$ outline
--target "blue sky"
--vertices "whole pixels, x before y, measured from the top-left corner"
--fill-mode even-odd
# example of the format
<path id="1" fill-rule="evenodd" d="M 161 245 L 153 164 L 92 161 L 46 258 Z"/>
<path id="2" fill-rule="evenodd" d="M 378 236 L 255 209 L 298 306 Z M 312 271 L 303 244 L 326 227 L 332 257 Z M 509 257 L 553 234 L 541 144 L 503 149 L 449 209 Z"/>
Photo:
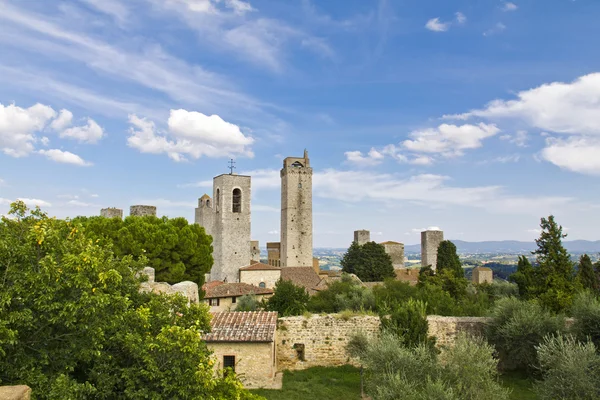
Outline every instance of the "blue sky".
<path id="1" fill-rule="evenodd" d="M 373 239 L 418 243 L 421 229 L 440 226 L 449 238 L 467 240 L 535 239 L 540 217 L 553 213 L 572 239 L 599 239 L 596 228 L 600 223 L 600 54 L 598 50 L 600 2 L 593 0 L 452 1 L 180 0 L 113 0 L 29 1 L 0 0 L 0 213 L 7 213 L 9 202 L 21 197 L 57 216 L 96 215 L 102 207 L 115 206 L 127 210 L 130 204 L 154 204 L 160 215 L 192 217 L 198 196 L 210 191 L 212 176 L 227 172 L 228 157 L 235 157 L 239 172 L 253 175 L 252 236 L 262 242 L 279 240 L 279 171 L 284 156 L 300 156 L 307 147 L 314 170 L 314 241 L 316 247 L 347 247 L 355 229 L 371 229 Z"/>

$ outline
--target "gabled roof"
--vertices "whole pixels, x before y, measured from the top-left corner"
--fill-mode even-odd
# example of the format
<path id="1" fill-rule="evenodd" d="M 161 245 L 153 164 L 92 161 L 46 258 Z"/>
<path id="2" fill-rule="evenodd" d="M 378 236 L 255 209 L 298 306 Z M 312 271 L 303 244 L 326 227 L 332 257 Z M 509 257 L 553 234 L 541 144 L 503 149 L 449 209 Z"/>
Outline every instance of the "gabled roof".
<path id="1" fill-rule="evenodd" d="M 312 267 L 281 267 L 281 279 L 290 281 L 297 286 L 304 287 L 309 293 L 313 293 L 313 289 L 320 283 L 321 279 Z"/>
<path id="2" fill-rule="evenodd" d="M 266 288 L 260 288 L 256 286 L 245 283 L 225 283 L 221 282 L 217 285 L 210 285 L 214 282 L 209 282 L 202 287 L 205 292 L 205 299 L 213 298 L 232 297 L 236 297 L 251 294 L 261 295 L 264 294 L 272 294 L 274 290 Z"/>
<path id="3" fill-rule="evenodd" d="M 277 323 L 277 312 L 257 311 L 252 312 L 224 312 L 214 313 L 211 322 L 211 332 L 204 335 L 204 340 L 208 342 L 273 342 Z"/>
<path id="4" fill-rule="evenodd" d="M 478 266 L 480 267 L 475 267 L 474 270 L 481 271 L 492 271 L 492 269 L 488 267 Z"/>
<path id="5" fill-rule="evenodd" d="M 398 280 L 407 282 L 412 285 L 417 285 L 419 278 L 420 269 L 416 268 L 400 268 L 395 270 L 396 279 Z"/>
<path id="6" fill-rule="evenodd" d="M 388 241 L 380 243 L 380 244 L 384 245 L 388 244 L 393 245 L 402 245 L 402 243 L 393 241 Z"/>
<path id="7" fill-rule="evenodd" d="M 254 270 L 281 270 L 281 268 L 262 263 L 255 263 L 248 266 L 242 267 L 239 269 L 243 271 Z"/>
<path id="8" fill-rule="evenodd" d="M 204 194 L 200 199 L 202 200 L 206 199 L 210 199 L 210 196 L 208 194 Z"/>

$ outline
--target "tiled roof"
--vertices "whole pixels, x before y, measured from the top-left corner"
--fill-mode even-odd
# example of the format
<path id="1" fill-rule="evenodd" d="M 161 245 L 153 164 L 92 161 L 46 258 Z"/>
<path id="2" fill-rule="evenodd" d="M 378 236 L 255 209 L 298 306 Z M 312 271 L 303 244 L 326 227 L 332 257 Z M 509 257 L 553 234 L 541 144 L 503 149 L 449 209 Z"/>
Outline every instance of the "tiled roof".
<path id="1" fill-rule="evenodd" d="M 399 269 L 395 269 L 396 279 L 398 280 L 407 282 L 412 285 L 416 285 L 418 282 L 420 269 L 416 268 L 401 268 Z"/>
<path id="2" fill-rule="evenodd" d="M 204 298 L 211 298 L 234 297 L 250 294 L 272 294 L 274 290 L 266 288 L 260 288 L 256 286 L 244 283 L 225 283 L 221 282 L 221 284 L 213 286 L 207 286 L 213 282 L 209 282 L 202 287 L 206 294 L 205 294 Z"/>
<path id="3" fill-rule="evenodd" d="M 266 245 L 267 249 L 271 248 L 280 249 L 280 242 L 267 242 Z"/>
<path id="4" fill-rule="evenodd" d="M 252 312 L 224 312 L 214 313 L 211 322 L 211 332 L 204 335 L 204 340 L 208 342 L 273 342 L 277 323 L 277 312 L 257 311 Z"/>
<path id="5" fill-rule="evenodd" d="M 392 241 L 387 241 L 385 242 L 379 243 L 383 245 L 390 244 L 401 244 L 403 243 Z"/>
<path id="6" fill-rule="evenodd" d="M 311 293 L 313 293 L 313 289 L 320 283 L 321 279 L 312 267 L 281 267 L 281 280 L 288 280 L 295 284 L 295 285 L 303 287 Z"/>
<path id="7" fill-rule="evenodd" d="M 488 267 L 483 267 L 479 266 L 481 267 L 475 267 L 474 270 L 483 271 L 492 271 L 492 269 Z"/>
<path id="8" fill-rule="evenodd" d="M 204 194 L 201 198 L 202 199 L 210 199 L 210 196 L 208 194 Z"/>
<path id="9" fill-rule="evenodd" d="M 248 266 L 242 267 L 239 269 L 244 271 L 251 270 L 280 270 L 281 268 L 262 263 L 255 263 Z"/>

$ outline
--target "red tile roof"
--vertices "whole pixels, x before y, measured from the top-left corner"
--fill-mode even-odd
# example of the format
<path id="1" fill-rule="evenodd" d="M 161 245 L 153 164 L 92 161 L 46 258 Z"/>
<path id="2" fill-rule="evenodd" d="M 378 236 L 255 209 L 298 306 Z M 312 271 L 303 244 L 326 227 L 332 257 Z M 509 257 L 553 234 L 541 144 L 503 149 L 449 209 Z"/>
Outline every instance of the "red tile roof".
<path id="1" fill-rule="evenodd" d="M 304 287 L 310 293 L 314 293 L 313 289 L 317 287 L 321 280 L 319 276 L 312 267 L 281 267 L 281 280 L 289 280 L 297 286 Z"/>
<path id="2" fill-rule="evenodd" d="M 240 270 L 246 271 L 249 270 L 278 270 L 282 269 L 280 267 L 272 266 L 267 264 L 261 263 L 255 263 L 248 266 L 241 267 Z"/>
<path id="3" fill-rule="evenodd" d="M 256 286 L 244 283 L 224 283 L 222 282 L 218 285 L 210 285 L 214 282 L 209 282 L 202 287 L 205 292 L 204 298 L 211 298 L 234 297 L 242 296 L 248 294 L 272 294 L 274 290 L 266 288 L 260 288 Z"/>
<path id="4" fill-rule="evenodd" d="M 211 332 L 204 335 L 204 340 L 208 342 L 273 342 L 277 323 L 277 312 L 257 311 L 252 312 L 221 312 L 213 314 L 211 322 Z"/>

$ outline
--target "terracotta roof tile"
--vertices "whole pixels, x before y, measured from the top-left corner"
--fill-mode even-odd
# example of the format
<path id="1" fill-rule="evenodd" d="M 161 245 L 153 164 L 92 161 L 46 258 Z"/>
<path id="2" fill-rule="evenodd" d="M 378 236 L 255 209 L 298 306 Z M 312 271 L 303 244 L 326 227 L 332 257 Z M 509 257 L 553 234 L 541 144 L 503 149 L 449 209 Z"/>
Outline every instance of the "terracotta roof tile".
<path id="1" fill-rule="evenodd" d="M 257 311 L 252 312 L 221 312 L 213 314 L 211 322 L 211 332 L 204 335 L 204 340 L 208 342 L 273 342 L 277 323 L 277 312 Z"/>
<path id="2" fill-rule="evenodd" d="M 248 266 L 241 267 L 240 270 L 245 270 L 243 271 L 250 270 L 281 270 L 281 268 L 280 267 L 272 266 L 267 264 L 261 263 L 255 263 Z"/>
<path id="3" fill-rule="evenodd" d="M 244 283 L 220 283 L 222 284 L 211 287 L 202 286 L 205 293 L 204 298 L 211 298 L 234 297 L 240 296 L 248 294 L 272 294 L 274 290 L 266 288 L 260 288 L 256 286 Z"/>
<path id="4" fill-rule="evenodd" d="M 387 241 L 385 242 L 379 243 L 383 245 L 388 244 L 401 244 L 403 243 L 392 241 Z"/>
<path id="5" fill-rule="evenodd" d="M 281 267 L 281 280 L 288 280 L 298 286 L 304 287 L 309 293 L 313 293 L 313 289 L 318 286 L 321 280 L 319 276 L 312 267 Z"/>
<path id="6" fill-rule="evenodd" d="M 398 280 L 407 282 L 412 285 L 416 285 L 418 282 L 420 269 L 416 268 L 401 268 L 395 269 L 396 279 Z"/>

